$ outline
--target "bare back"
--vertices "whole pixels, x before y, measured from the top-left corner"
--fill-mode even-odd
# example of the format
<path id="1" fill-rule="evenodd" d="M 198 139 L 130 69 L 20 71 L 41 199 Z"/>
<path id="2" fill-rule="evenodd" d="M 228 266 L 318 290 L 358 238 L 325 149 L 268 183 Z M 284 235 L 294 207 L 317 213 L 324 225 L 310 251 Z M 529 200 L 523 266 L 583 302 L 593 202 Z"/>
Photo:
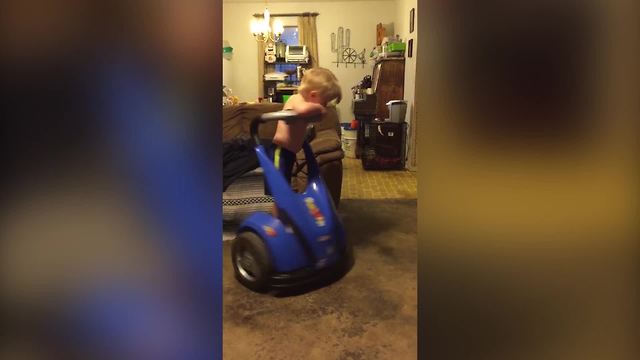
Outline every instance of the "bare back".
<path id="1" fill-rule="evenodd" d="M 307 123 L 303 121 L 294 122 L 289 124 L 284 121 L 280 120 L 277 125 L 276 133 L 273 139 L 274 143 L 294 153 L 299 152 L 302 148 L 306 134 Z M 295 94 L 289 98 L 284 107 L 285 110 L 295 110 L 301 113 L 322 105 L 307 102 L 301 95 Z"/>

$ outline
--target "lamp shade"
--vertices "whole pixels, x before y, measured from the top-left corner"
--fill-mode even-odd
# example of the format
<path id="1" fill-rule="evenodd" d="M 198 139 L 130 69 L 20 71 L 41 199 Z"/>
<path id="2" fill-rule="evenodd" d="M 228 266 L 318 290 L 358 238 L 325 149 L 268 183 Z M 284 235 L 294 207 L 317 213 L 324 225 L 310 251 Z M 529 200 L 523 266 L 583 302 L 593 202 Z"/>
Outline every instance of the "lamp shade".
<path id="1" fill-rule="evenodd" d="M 266 21 L 266 19 L 263 19 L 261 22 L 260 29 L 260 33 L 266 34 L 270 33 L 270 27 L 269 22 Z"/>
<path id="2" fill-rule="evenodd" d="M 261 21 L 257 20 L 256 18 L 252 18 L 250 25 L 251 33 L 255 35 L 256 34 L 260 33 L 261 29 Z"/>
<path id="3" fill-rule="evenodd" d="M 284 27 L 282 21 L 278 19 L 277 18 L 274 22 L 273 30 L 274 34 L 279 35 L 281 35 L 284 31 Z"/>

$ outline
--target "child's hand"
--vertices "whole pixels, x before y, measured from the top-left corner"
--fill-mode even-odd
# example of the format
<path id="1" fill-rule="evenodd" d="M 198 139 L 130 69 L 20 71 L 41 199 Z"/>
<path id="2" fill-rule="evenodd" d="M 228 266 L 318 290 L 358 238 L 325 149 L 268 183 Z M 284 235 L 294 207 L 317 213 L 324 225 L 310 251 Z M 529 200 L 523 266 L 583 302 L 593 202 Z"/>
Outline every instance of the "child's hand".
<path id="1" fill-rule="evenodd" d="M 305 102 L 301 102 L 293 105 L 293 110 L 302 116 L 308 116 L 324 114 L 325 110 L 324 106 L 315 103 Z"/>
<path id="2" fill-rule="evenodd" d="M 325 111 L 325 107 L 320 104 L 308 102 L 300 98 L 299 101 L 290 101 L 285 108 L 292 110 L 302 116 L 310 116 L 324 114 L 326 110 Z"/>

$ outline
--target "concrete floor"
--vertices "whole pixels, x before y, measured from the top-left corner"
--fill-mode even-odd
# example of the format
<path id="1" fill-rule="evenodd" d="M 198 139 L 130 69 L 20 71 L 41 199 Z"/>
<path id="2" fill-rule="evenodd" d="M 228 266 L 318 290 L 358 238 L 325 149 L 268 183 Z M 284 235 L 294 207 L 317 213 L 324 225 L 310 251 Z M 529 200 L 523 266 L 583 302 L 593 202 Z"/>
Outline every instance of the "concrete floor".
<path id="1" fill-rule="evenodd" d="M 347 275 L 335 283 L 303 294 L 280 297 L 249 292 L 234 279 L 230 256 L 230 243 L 225 241 L 224 286 L 224 359 L 275 359 L 279 360 L 320 359 L 324 360 L 395 359 L 415 359 L 417 348 L 416 326 L 417 322 L 417 267 L 416 200 L 344 200 L 340 206 L 348 236 L 354 246 L 355 264 Z"/>

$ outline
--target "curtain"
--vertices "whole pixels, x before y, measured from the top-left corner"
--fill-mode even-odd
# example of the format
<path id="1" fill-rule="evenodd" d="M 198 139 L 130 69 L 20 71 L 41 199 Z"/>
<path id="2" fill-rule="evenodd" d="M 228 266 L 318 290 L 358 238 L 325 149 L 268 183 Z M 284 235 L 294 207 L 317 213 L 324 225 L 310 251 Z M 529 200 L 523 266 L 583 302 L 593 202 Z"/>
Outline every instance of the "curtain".
<path id="1" fill-rule="evenodd" d="M 319 66 L 318 47 L 317 33 L 316 20 L 316 16 L 306 15 L 298 17 L 298 25 L 299 39 L 301 44 L 306 45 L 309 53 L 310 61 L 310 67 L 315 67 Z"/>
<path id="2" fill-rule="evenodd" d="M 265 62 L 265 45 L 262 41 L 258 41 L 257 44 L 258 66 L 258 97 L 264 98 L 264 84 Z"/>

